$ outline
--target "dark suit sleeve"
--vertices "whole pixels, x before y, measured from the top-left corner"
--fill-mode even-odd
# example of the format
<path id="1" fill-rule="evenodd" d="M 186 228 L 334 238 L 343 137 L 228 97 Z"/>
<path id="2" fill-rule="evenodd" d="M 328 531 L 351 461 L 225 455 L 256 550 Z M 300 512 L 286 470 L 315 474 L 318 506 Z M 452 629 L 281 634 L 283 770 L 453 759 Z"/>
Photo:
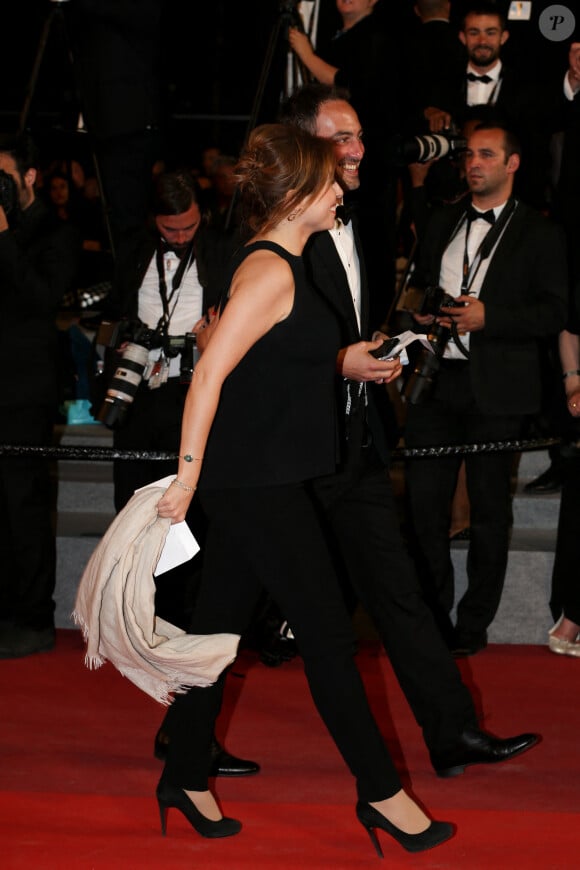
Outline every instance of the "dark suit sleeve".
<path id="1" fill-rule="evenodd" d="M 30 247 L 24 250 L 14 233 L 8 230 L 0 234 L 0 285 L 4 299 L 10 298 L 14 302 L 21 298 L 25 287 L 25 304 L 40 314 L 53 314 L 65 294 L 73 288 L 78 268 L 81 246 L 80 236 L 74 228 L 63 224 L 54 228 L 50 233 L 42 237 Z"/>
<path id="2" fill-rule="evenodd" d="M 500 252 L 501 242 L 495 256 L 493 282 L 495 286 L 488 292 L 486 287 L 489 271 L 481 295 L 485 305 L 485 338 L 521 338 L 549 336 L 557 333 L 566 323 L 568 286 L 565 246 L 562 231 L 552 223 L 538 216 L 531 226 L 523 231 L 510 250 Z M 527 288 L 525 293 L 517 293 L 518 286 Z"/>

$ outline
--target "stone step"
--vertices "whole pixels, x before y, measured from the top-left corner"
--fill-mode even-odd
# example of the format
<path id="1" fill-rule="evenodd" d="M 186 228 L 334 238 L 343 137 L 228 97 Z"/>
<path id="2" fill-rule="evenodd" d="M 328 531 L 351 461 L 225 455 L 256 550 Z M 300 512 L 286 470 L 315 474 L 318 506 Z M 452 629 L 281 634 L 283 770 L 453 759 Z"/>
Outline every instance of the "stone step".
<path id="1" fill-rule="evenodd" d="M 493 622 L 488 631 L 489 643 L 516 644 L 547 644 L 547 634 L 553 622 L 549 608 L 552 572 L 554 557 L 553 552 L 535 550 L 531 551 L 510 549 L 504 589 L 499 609 Z M 454 547 L 452 551 L 452 558 L 455 574 L 455 602 L 461 599 L 467 585 L 466 562 L 466 552 Z M 456 617 L 454 608 L 452 618 Z"/>
<path id="2" fill-rule="evenodd" d="M 77 425 L 69 425 L 63 424 L 55 427 L 54 436 L 55 442 L 63 446 L 85 446 L 104 447 L 113 445 L 113 432 L 102 424 Z"/>
<path id="3" fill-rule="evenodd" d="M 518 489 L 514 495 L 512 506 L 514 528 L 528 529 L 533 528 L 557 528 L 560 502 L 560 493 L 544 495 L 529 495 L 522 492 L 521 485 L 518 485 Z"/>
<path id="4" fill-rule="evenodd" d="M 57 510 L 59 514 L 63 512 L 87 512 L 92 513 L 99 512 L 109 514 L 114 513 L 114 491 L 112 477 L 112 468 L 97 468 L 85 466 L 82 475 L 75 476 L 74 469 L 69 467 L 74 463 L 58 463 L 64 467 L 64 472 L 59 471 L 59 478 L 57 500 Z"/>
<path id="5" fill-rule="evenodd" d="M 504 592 L 498 613 L 489 632 L 490 643 L 545 643 L 551 620 L 548 605 L 560 495 L 528 496 L 522 491 L 525 483 L 545 470 L 549 464 L 547 450 L 522 453 L 520 458 L 513 501 L 514 521 Z M 112 463 L 108 461 L 83 461 L 58 461 L 57 548 L 56 626 L 67 628 L 72 627 L 71 617 L 78 585 L 86 564 L 98 542 L 114 517 L 112 473 Z M 61 445 L 112 446 L 112 434 L 105 426 L 64 426 L 56 435 Z M 455 542 L 451 548 L 456 577 L 456 599 L 461 598 L 467 582 L 465 569 L 467 542 Z"/>
<path id="6" fill-rule="evenodd" d="M 550 458 L 547 450 L 539 450 L 535 451 L 525 451 L 520 454 L 517 466 L 517 476 L 518 482 L 521 486 L 537 477 L 547 469 L 550 465 Z"/>
<path id="7" fill-rule="evenodd" d="M 71 617 L 78 587 L 83 571 L 101 536 L 99 535 L 73 536 L 59 535 L 57 542 L 56 586 L 54 598 L 56 604 L 55 613 L 55 624 L 57 628 L 71 628 L 75 627 Z"/>

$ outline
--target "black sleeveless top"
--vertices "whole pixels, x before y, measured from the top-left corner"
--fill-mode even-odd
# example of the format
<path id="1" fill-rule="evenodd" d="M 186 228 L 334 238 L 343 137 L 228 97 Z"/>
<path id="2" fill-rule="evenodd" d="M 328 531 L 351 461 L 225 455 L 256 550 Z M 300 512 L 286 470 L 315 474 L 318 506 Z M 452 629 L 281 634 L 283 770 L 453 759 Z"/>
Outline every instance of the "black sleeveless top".
<path id="1" fill-rule="evenodd" d="M 331 309 L 308 282 L 301 257 L 292 255 L 277 244 L 264 241 L 251 244 L 240 251 L 232 264 L 231 276 L 248 255 L 259 249 L 270 250 L 288 262 L 294 276 L 295 288 L 293 307 L 288 317 L 276 325 L 254 344 L 224 382 L 217 411 L 207 443 L 200 481 L 200 489 L 276 485 L 299 481 L 334 472 L 336 464 L 336 442 L 334 387 L 336 358 L 340 343 L 339 326 Z"/>

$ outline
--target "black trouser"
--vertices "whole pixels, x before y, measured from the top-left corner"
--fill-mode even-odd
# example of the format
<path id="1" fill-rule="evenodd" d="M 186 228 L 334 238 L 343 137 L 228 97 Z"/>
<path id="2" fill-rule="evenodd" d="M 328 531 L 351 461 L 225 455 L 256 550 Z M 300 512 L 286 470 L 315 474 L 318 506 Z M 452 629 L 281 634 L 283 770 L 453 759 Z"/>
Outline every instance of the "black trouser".
<path id="1" fill-rule="evenodd" d="M 577 559 L 580 524 L 580 455 L 563 459 L 563 483 L 561 497 L 555 559 L 553 571 L 550 607 L 555 620 L 563 614 L 573 622 L 580 626 L 580 583 Z"/>
<path id="2" fill-rule="evenodd" d="M 20 458 L 3 457 L 0 461 L 0 562 L 2 566 L 0 588 L 0 620 L 39 630 L 51 627 L 54 623 L 54 600 L 56 554 L 54 533 L 51 516 L 52 504 L 49 463 L 47 459 L 28 456 Z M 0 414 L 0 443 L 44 446 L 51 445 L 55 409 L 51 406 L 28 406 L 2 407 Z"/>
<path id="3" fill-rule="evenodd" d="M 331 548 L 344 564 L 348 578 L 369 615 L 373 619 L 396 675 L 431 751 L 443 751 L 453 745 L 466 727 L 478 725 L 471 696 L 444 641 L 420 589 L 414 566 L 403 541 L 388 471 L 371 445 L 356 451 L 346 471 L 314 482 L 314 491 L 322 506 Z"/>
<path id="4" fill-rule="evenodd" d="M 209 518 L 203 580 L 192 626 L 192 633 L 242 632 L 247 626 L 263 585 L 288 619 L 299 646 L 313 699 L 321 716 L 357 782 L 359 798 L 374 802 L 394 795 L 402 786 L 369 708 L 362 682 L 354 661 L 354 640 L 351 622 L 346 610 L 312 500 L 301 484 L 287 486 L 203 492 L 201 500 Z M 224 676 L 211 688 L 193 688 L 185 695 L 178 695 L 169 710 L 163 727 L 170 737 L 166 773 L 170 781 L 186 789 L 205 790 L 210 762 L 209 748 L 214 722 L 220 708 Z"/>
<path id="5" fill-rule="evenodd" d="M 425 585 L 426 593 L 445 615 L 451 611 L 454 599 L 454 585 L 449 539 L 451 507 L 461 461 L 465 459 L 467 488 L 470 504 L 470 540 L 467 561 L 468 588 L 457 607 L 457 631 L 466 636 L 484 636 L 496 613 L 501 597 L 507 563 L 510 529 L 512 521 L 510 483 L 513 455 L 509 452 L 495 452 L 411 460 L 407 464 L 406 483 L 414 534 L 414 544 L 420 578 Z M 479 413 L 472 393 L 468 363 L 451 362 L 442 364 L 433 394 L 418 405 L 409 405 L 405 436 L 406 446 L 411 447 L 449 445 L 514 439 L 521 435 L 522 419 L 518 416 L 492 416 Z"/>

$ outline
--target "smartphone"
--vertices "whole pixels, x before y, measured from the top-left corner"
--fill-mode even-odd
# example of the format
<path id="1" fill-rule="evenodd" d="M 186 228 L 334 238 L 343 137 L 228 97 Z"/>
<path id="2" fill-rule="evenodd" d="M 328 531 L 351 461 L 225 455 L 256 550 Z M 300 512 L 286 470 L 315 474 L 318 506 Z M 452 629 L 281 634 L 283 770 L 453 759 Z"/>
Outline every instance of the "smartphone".
<path id="1" fill-rule="evenodd" d="M 399 355 L 392 353 L 399 343 L 399 337 L 393 337 L 385 340 L 377 349 L 369 351 L 371 355 L 380 360 L 392 359 Z"/>

